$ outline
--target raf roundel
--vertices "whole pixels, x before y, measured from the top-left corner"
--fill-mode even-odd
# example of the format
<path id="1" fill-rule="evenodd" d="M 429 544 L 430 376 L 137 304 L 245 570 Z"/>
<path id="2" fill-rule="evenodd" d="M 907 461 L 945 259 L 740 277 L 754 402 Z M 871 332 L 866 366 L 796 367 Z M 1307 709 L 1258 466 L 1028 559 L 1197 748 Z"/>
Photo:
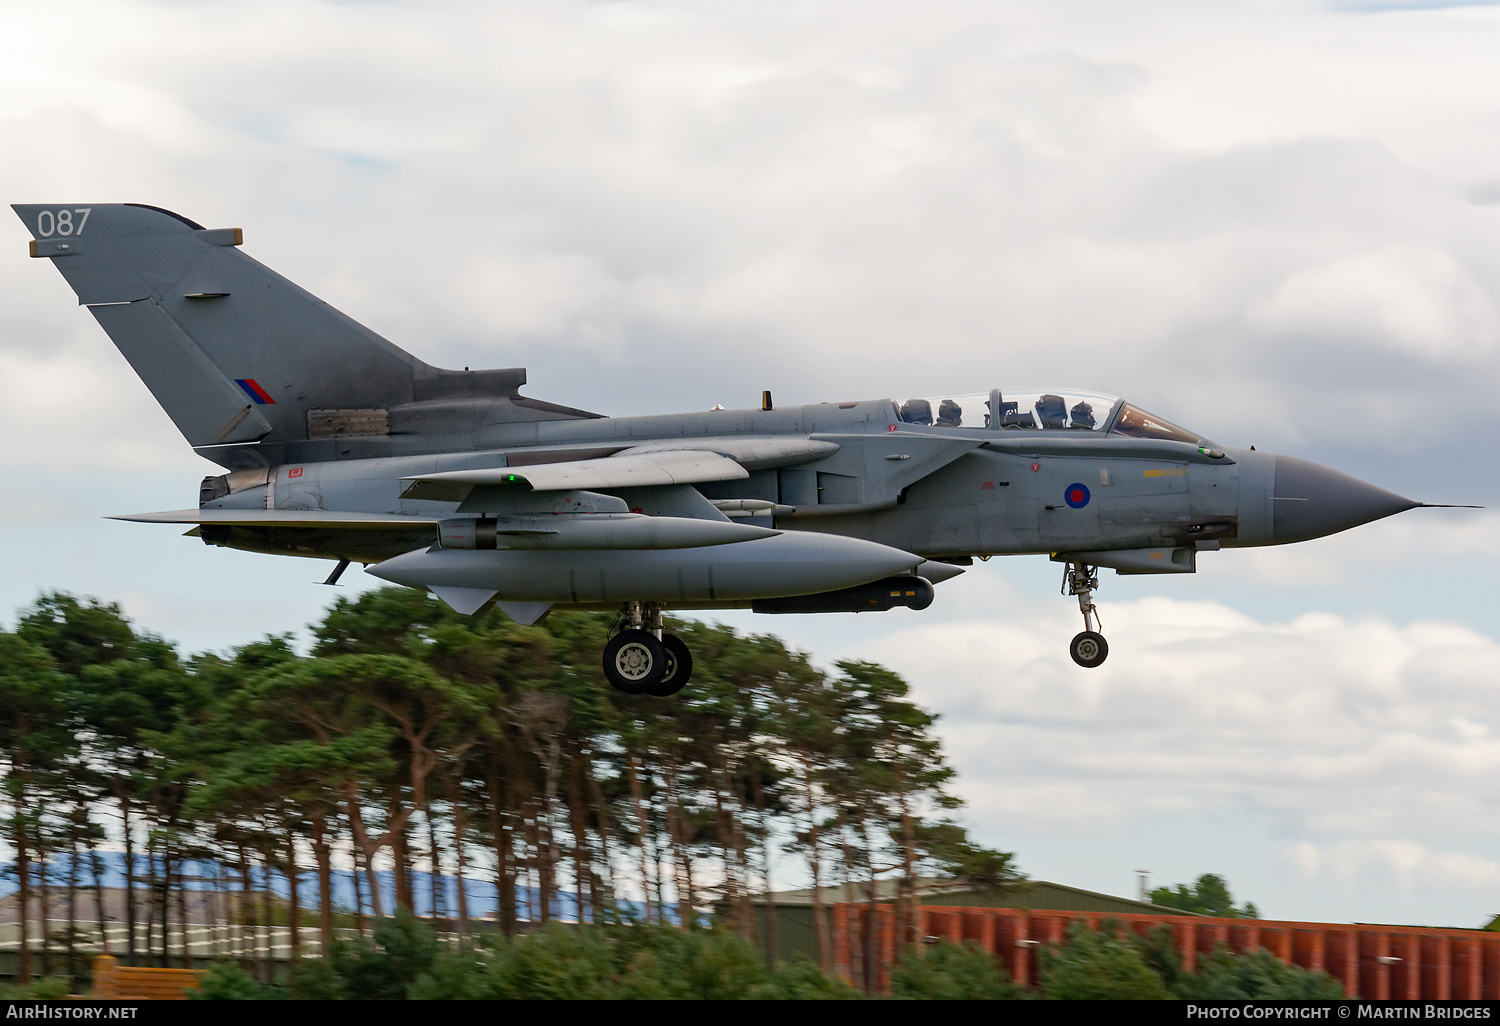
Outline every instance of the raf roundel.
<path id="1" fill-rule="evenodd" d="M 1065 489 L 1065 500 L 1068 506 L 1075 509 L 1080 509 L 1086 506 L 1090 499 L 1090 491 L 1083 483 L 1072 483 Z"/>

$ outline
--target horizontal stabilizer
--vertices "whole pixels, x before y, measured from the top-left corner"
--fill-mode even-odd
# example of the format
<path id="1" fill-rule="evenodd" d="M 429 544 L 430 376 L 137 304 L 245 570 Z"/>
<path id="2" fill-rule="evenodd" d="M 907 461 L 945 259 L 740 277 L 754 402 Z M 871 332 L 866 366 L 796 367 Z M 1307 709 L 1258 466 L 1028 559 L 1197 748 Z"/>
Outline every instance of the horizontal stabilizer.
<path id="1" fill-rule="evenodd" d="M 473 487 L 507 485 L 524 485 L 535 491 L 644 487 L 745 479 L 749 473 L 735 461 L 712 452 L 697 449 L 607 457 L 603 459 L 514 467 L 443 472 L 404 478 L 414 482 L 404 497 L 413 496 L 426 482 Z"/>

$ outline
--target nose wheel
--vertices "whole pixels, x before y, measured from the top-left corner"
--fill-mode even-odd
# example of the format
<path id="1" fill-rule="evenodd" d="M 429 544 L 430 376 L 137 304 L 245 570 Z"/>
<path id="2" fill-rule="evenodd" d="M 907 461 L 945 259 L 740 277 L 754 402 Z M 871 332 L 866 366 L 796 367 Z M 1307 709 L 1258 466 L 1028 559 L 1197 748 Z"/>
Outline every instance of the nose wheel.
<path id="1" fill-rule="evenodd" d="M 1102 664 L 1108 656 L 1108 645 L 1102 634 L 1097 608 L 1092 601 L 1092 594 L 1099 586 L 1096 568 L 1076 561 L 1065 564 L 1063 582 L 1063 593 L 1077 597 L 1084 622 L 1084 630 L 1075 636 L 1070 643 L 1070 656 L 1080 667 L 1093 668 Z"/>
<path id="2" fill-rule="evenodd" d="M 1096 667 L 1104 662 L 1108 654 L 1108 646 L 1104 637 L 1095 631 L 1085 631 L 1075 635 L 1070 644 L 1070 655 L 1077 664 L 1086 668 Z"/>
<path id="3" fill-rule="evenodd" d="M 625 694 L 665 697 L 679 693 L 688 681 L 693 669 L 692 656 L 686 645 L 676 636 L 663 633 L 661 609 L 659 603 L 626 603 L 622 611 L 624 627 L 606 644 L 603 655 L 603 673 L 613 688 Z"/>

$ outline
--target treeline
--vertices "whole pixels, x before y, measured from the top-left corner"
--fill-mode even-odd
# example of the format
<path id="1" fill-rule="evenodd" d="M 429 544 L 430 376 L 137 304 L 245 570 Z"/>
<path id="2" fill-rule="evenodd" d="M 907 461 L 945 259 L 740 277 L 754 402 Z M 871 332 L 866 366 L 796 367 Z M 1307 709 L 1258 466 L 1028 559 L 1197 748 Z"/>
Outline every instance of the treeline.
<path id="1" fill-rule="evenodd" d="M 1191 888 L 1181 883 L 1174 888 L 1163 886 L 1151 891 L 1149 897 L 1152 903 L 1164 907 L 1177 909 L 1205 916 L 1254 919 L 1260 918 L 1257 906 L 1252 902 L 1248 902 L 1242 907 L 1235 906 L 1227 881 L 1218 874 L 1202 874 Z"/>
<path id="2" fill-rule="evenodd" d="M 53 593 L 21 613 L 15 631 L 0 634 L 0 744 L 22 937 L 53 893 L 65 895 L 64 935 L 35 953 L 22 941 L 18 975 L 74 973 L 80 925 L 105 918 L 99 850 L 124 845 L 126 955 L 186 965 L 189 885 L 242 925 L 308 921 L 329 951 L 337 921 L 364 935 L 399 909 L 429 917 L 467 936 L 485 921 L 507 938 L 523 923 L 556 919 L 562 891 L 575 893 L 580 921 L 691 925 L 714 913 L 757 951 L 776 951 L 775 917 L 756 918 L 749 900 L 777 874 L 845 886 L 845 899 L 875 901 L 874 880 L 894 878 L 907 930 L 915 930 L 915 883 L 920 875 L 942 873 L 991 887 L 1016 879 L 1012 855 L 977 847 L 948 816 L 958 807 L 930 714 L 909 700 L 905 682 L 877 664 L 845 662 L 829 675 L 775 639 L 689 621 L 671 626 L 695 654 L 695 680 L 674 699 L 623 696 L 605 683 L 597 659 L 613 624 L 609 615 L 555 613 L 533 627 L 520 626 L 497 612 L 462 618 L 423 593 L 387 588 L 335 603 L 315 629 L 312 653 L 299 656 L 286 638 L 268 638 L 227 653 L 184 657 L 162 639 L 134 628 L 114 606 Z M 497 908 L 472 908 L 464 888 L 443 885 L 451 877 L 493 880 Z M 815 898 L 813 912 L 822 969 L 831 958 L 830 911 Z M 334 863 L 354 867 L 354 900 L 340 908 L 334 897 Z M 437 882 L 421 908 L 414 880 L 418 865 Z M 250 970 L 269 981 L 270 959 Z M 380 884 L 394 876 L 392 903 Z M 272 898 L 272 880 L 291 901 Z"/>

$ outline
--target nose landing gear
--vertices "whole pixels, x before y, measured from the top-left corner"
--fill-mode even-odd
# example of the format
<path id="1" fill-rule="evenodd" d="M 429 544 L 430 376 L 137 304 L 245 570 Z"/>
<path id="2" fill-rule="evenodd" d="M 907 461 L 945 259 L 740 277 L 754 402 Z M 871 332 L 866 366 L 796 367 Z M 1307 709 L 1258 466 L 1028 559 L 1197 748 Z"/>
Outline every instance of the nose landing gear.
<path id="1" fill-rule="evenodd" d="M 686 645 L 674 635 L 663 634 L 662 611 L 659 603 L 628 602 L 622 608 L 623 628 L 606 644 L 603 655 L 603 671 L 607 680 L 617 690 L 627 694 L 666 697 L 677 693 L 685 686 L 692 673 L 692 657 Z"/>
<path id="2" fill-rule="evenodd" d="M 1092 593 L 1099 585 L 1096 567 L 1079 562 L 1069 562 L 1064 566 L 1063 593 L 1078 598 L 1085 629 L 1074 637 L 1070 644 L 1070 654 L 1075 663 L 1086 668 L 1093 668 L 1102 664 L 1108 656 L 1108 644 L 1100 632 L 1102 628 L 1096 607 L 1092 601 Z"/>

